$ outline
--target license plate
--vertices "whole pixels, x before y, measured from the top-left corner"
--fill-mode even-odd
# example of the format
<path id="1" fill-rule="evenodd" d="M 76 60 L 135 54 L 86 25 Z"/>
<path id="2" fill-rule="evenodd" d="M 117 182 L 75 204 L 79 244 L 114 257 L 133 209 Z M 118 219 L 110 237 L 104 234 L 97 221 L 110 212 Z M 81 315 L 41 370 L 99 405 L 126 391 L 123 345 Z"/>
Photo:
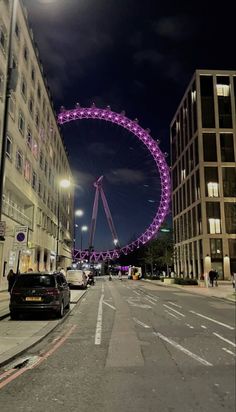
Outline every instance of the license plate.
<path id="1" fill-rule="evenodd" d="M 42 301 L 42 297 L 26 297 L 25 300 L 28 301 Z"/>

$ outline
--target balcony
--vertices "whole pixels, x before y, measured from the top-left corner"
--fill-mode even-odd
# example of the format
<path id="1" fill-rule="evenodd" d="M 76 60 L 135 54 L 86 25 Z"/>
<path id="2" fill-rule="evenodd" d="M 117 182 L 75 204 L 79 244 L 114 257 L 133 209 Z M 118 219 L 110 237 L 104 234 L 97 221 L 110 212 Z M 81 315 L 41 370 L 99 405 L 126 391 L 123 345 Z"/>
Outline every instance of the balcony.
<path id="1" fill-rule="evenodd" d="M 3 198 L 3 202 L 2 209 L 3 214 L 4 214 L 18 223 L 22 225 L 27 226 L 30 228 L 28 229 L 33 229 L 33 220 L 22 212 L 22 211 L 18 209 L 17 204 L 7 199 Z"/>

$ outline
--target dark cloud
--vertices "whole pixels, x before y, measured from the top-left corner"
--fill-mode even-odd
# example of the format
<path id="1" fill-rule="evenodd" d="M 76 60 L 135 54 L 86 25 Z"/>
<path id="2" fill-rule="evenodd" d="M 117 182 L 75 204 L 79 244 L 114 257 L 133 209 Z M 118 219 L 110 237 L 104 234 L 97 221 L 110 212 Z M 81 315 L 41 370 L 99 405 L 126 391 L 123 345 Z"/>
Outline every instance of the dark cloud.
<path id="1" fill-rule="evenodd" d="M 115 154 L 115 150 L 109 147 L 104 143 L 100 142 L 94 142 L 88 146 L 88 153 L 89 151 L 92 155 L 99 156 L 111 155 Z"/>
<path id="2" fill-rule="evenodd" d="M 144 171 L 141 171 L 123 168 L 124 169 L 119 169 L 113 170 L 109 173 L 106 174 L 106 177 L 109 182 L 113 184 L 134 184 L 141 183 L 145 181 L 145 176 L 143 172 Z"/>

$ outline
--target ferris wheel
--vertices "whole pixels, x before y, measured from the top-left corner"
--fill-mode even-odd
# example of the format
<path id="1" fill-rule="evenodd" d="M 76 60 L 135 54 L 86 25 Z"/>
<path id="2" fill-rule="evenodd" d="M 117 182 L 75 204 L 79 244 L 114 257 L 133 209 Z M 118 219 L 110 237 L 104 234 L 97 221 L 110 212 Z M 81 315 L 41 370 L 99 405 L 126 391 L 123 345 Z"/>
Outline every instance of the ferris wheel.
<path id="1" fill-rule="evenodd" d="M 160 177 L 161 193 L 158 206 L 155 212 L 154 217 L 148 227 L 134 240 L 124 246 L 120 246 L 118 238 L 109 207 L 102 187 L 103 175 L 94 183 L 96 190 L 90 231 L 89 250 L 74 250 L 74 259 L 86 259 L 97 262 L 102 260 L 115 259 L 124 254 L 126 255 L 150 241 L 156 235 L 169 211 L 170 193 L 170 179 L 169 168 L 166 162 L 165 155 L 160 149 L 157 141 L 150 136 L 150 131 L 144 129 L 139 125 L 137 120 L 131 120 L 125 116 L 125 112 L 117 113 L 111 110 L 110 106 L 104 109 L 98 108 L 93 104 L 90 108 L 82 108 L 77 103 L 76 108 L 69 110 L 62 109 L 58 116 L 58 124 L 62 124 L 85 119 L 101 120 L 105 122 L 109 122 L 115 124 L 128 131 L 143 144 L 148 152 L 154 160 L 156 169 Z M 98 196 L 101 196 L 108 223 L 113 237 L 114 248 L 100 251 L 94 250 L 92 246 L 96 223 Z"/>

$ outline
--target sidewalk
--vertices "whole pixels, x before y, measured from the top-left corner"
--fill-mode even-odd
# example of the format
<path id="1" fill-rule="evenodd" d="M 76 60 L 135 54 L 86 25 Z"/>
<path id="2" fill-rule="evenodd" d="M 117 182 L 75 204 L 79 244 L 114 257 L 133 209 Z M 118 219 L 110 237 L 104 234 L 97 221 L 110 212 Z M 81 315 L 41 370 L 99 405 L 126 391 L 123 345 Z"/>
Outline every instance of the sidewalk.
<path id="1" fill-rule="evenodd" d="M 86 292 L 86 290 L 71 290 L 71 308 L 62 319 L 42 319 L 13 321 L 8 318 L 9 312 L 9 292 L 0 292 L 0 320 L 0 344 L 0 367 L 12 360 L 39 342 L 61 323 L 70 313 L 82 297 Z"/>
<path id="2" fill-rule="evenodd" d="M 191 286 L 172 284 L 164 284 L 164 282 L 157 280 L 142 279 L 142 281 L 154 284 L 159 286 L 172 288 L 178 288 L 185 291 L 193 293 L 196 293 L 205 296 L 218 298 L 227 300 L 235 303 L 236 301 L 236 297 L 235 290 L 232 285 L 232 281 L 218 281 L 218 287 L 208 287 L 196 285 L 197 286 Z"/>

